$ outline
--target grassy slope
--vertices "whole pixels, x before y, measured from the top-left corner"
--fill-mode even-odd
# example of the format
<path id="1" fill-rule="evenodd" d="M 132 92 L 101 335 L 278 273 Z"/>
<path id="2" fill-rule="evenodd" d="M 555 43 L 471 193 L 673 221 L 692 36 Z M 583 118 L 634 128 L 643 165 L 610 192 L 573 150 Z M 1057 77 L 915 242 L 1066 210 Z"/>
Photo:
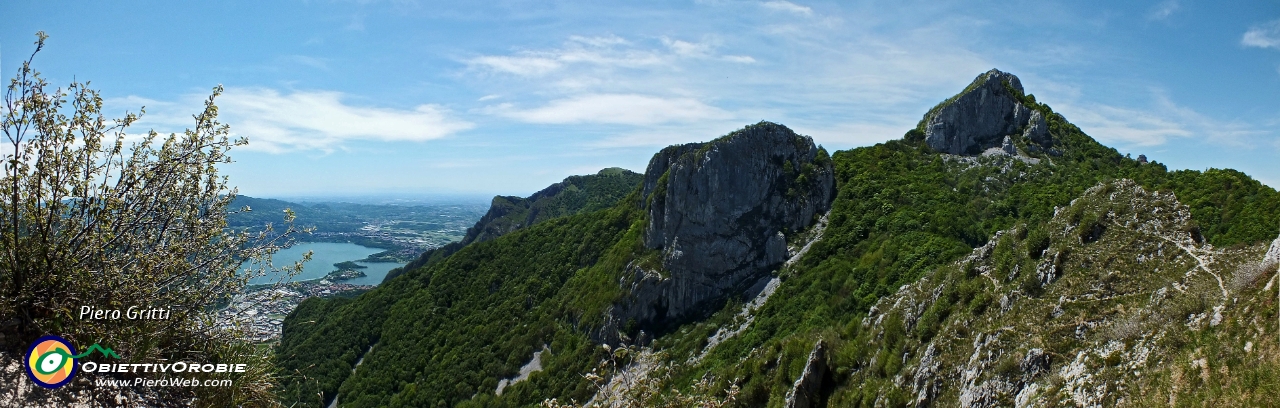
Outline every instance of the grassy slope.
<path id="1" fill-rule="evenodd" d="M 1155 196 L 1127 182 L 1118 182 L 1094 188 L 1046 224 L 1016 226 L 989 245 L 878 302 L 878 313 L 860 321 L 844 352 L 835 357 L 850 379 L 829 401 L 838 406 L 907 405 L 923 399 L 942 407 L 969 404 L 1011 406 L 1020 398 L 1044 406 L 1136 403 L 1140 405 L 1164 405 L 1176 401 L 1197 405 L 1260 405 L 1280 389 L 1276 360 L 1276 331 L 1267 324 L 1276 318 L 1272 297 L 1259 289 L 1267 275 L 1252 270 L 1266 246 L 1240 246 L 1224 250 L 1196 243 L 1189 222 L 1189 211 L 1169 195 Z"/>

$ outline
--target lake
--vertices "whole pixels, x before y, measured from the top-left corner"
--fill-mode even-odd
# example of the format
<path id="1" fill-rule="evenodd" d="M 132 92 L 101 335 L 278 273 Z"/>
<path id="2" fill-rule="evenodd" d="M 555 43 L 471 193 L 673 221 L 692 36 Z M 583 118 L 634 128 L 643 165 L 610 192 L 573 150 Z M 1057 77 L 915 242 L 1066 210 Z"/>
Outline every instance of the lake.
<path id="1" fill-rule="evenodd" d="M 292 281 L 319 279 L 336 270 L 335 263 L 359 260 L 384 250 L 348 243 L 302 242 L 277 252 L 273 257 L 273 263 L 278 266 L 287 265 L 300 259 L 308 250 L 313 252 L 311 260 L 303 265 L 303 271 L 298 275 L 291 278 Z M 340 282 L 349 284 L 364 285 L 379 285 L 389 271 L 405 264 L 390 262 L 356 262 L 368 268 L 359 270 L 368 276 Z M 279 279 L 276 275 L 268 275 L 252 279 L 249 284 L 270 284 Z"/>

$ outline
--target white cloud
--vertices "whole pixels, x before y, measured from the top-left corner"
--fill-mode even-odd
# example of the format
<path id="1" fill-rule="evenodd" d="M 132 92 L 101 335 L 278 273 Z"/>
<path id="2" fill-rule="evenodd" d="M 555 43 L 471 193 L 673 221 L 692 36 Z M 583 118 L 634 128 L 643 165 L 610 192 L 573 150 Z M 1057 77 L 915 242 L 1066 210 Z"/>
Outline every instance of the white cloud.
<path id="1" fill-rule="evenodd" d="M 328 62 L 325 59 L 301 55 L 288 55 L 279 58 L 283 61 L 304 65 L 323 70 L 329 70 Z"/>
<path id="2" fill-rule="evenodd" d="M 259 149 L 274 151 L 301 149 L 328 149 L 350 140 L 409 141 L 423 141 L 440 138 L 473 127 L 470 123 L 452 117 L 448 110 L 438 105 L 425 104 L 416 106 L 411 110 L 353 106 L 342 102 L 344 95 L 338 92 L 322 91 L 297 91 L 286 95 L 271 89 L 255 88 L 232 88 L 227 90 L 219 101 L 221 113 L 225 115 L 224 122 L 240 127 L 235 133 L 250 137 L 251 145 L 257 140 Z"/>
<path id="3" fill-rule="evenodd" d="M 714 47 L 708 43 L 694 43 L 681 40 L 674 40 L 663 36 L 662 41 L 673 53 L 679 56 L 704 57 L 710 53 Z"/>
<path id="4" fill-rule="evenodd" d="M 703 142 L 708 141 L 742 127 L 742 123 L 729 120 L 705 121 L 658 126 L 621 132 L 588 143 L 587 147 L 604 149 L 623 148 L 635 148 L 642 147 L 649 148 L 694 142 Z"/>
<path id="5" fill-rule="evenodd" d="M 573 35 L 569 37 L 570 41 L 596 47 L 604 47 L 629 44 L 629 42 L 623 38 L 615 35 L 600 36 L 594 37 L 589 37 Z"/>
<path id="6" fill-rule="evenodd" d="M 1161 91 L 1153 90 L 1152 105 L 1144 110 L 1100 104 L 1088 104 L 1081 106 L 1062 103 L 1058 109 L 1072 122 L 1080 126 L 1083 131 L 1105 144 L 1115 143 L 1136 147 L 1145 147 L 1162 145 L 1176 138 L 1200 138 L 1213 143 L 1240 146 L 1247 145 L 1251 137 L 1268 133 L 1244 124 L 1213 119 L 1194 110 L 1177 104 Z"/>
<path id="7" fill-rule="evenodd" d="M 542 76 L 560 70 L 570 64 L 582 64 L 609 67 L 633 67 L 663 64 L 663 57 L 652 52 L 634 51 L 618 51 L 611 47 L 584 47 L 577 43 L 572 43 L 574 46 L 563 49 L 543 52 L 526 52 L 511 56 L 482 56 L 469 59 L 464 62 L 471 66 L 486 68 L 490 70 L 525 77 Z"/>
<path id="8" fill-rule="evenodd" d="M 1150 20 L 1162 20 L 1166 19 L 1181 8 L 1179 0 L 1167 0 L 1156 5 L 1148 14 L 1147 18 Z"/>
<path id="9" fill-rule="evenodd" d="M 571 37 L 558 48 L 521 50 L 505 55 L 490 55 L 498 60 L 539 58 L 555 68 L 541 71 L 505 67 L 482 58 L 468 59 L 468 74 L 503 73 L 499 76 L 477 75 L 487 93 L 503 94 L 502 104 L 492 103 L 474 112 L 534 123 L 557 124 L 604 124 L 633 126 L 588 145 L 599 147 L 651 146 L 713 137 L 758 120 L 771 120 L 788 125 L 811 124 L 812 133 L 833 146 L 852 147 L 900 137 L 928 107 L 962 89 L 974 76 L 996 65 L 957 41 L 974 24 L 968 20 L 934 20 L 930 25 L 887 36 L 836 21 L 832 25 L 806 24 L 803 30 L 777 34 L 763 24 L 748 32 L 705 36 L 698 40 L 665 36 L 645 38 Z"/>
<path id="10" fill-rule="evenodd" d="M 721 43 L 713 37 L 699 42 L 689 41 L 662 36 L 657 39 L 663 44 L 661 48 L 647 47 L 617 36 L 610 35 L 597 37 L 572 36 L 559 48 L 543 50 L 528 50 L 516 52 L 510 55 L 487 55 L 470 58 L 462 61 L 470 67 L 522 77 L 538 77 L 574 69 L 618 69 L 671 68 L 681 60 L 716 60 L 737 63 L 754 63 L 756 59 L 745 55 L 717 55 L 716 50 Z M 573 82 L 581 81 L 575 78 Z"/>
<path id="11" fill-rule="evenodd" d="M 901 138 L 906 131 L 914 127 L 916 120 L 907 117 L 903 117 L 896 121 L 887 123 L 873 123 L 869 122 L 814 126 L 797 125 L 791 129 L 798 133 L 813 137 L 816 144 L 822 144 L 830 151 L 855 147 L 872 145 L 890 140 Z"/>
<path id="12" fill-rule="evenodd" d="M 761 6 L 767 9 L 792 13 L 808 16 L 813 14 L 811 8 L 787 1 L 783 0 L 774 0 L 772 1 L 761 2 Z"/>
<path id="13" fill-rule="evenodd" d="M 250 143 L 246 149 L 278 153 L 297 150 L 330 150 L 342 147 L 344 143 L 363 140 L 420 142 L 440 138 L 473 127 L 471 123 L 453 117 L 448 110 L 438 105 L 425 104 L 409 109 L 398 109 L 349 105 L 343 101 L 345 94 L 331 91 L 295 91 L 287 93 L 265 88 L 228 88 L 215 102 L 219 107 L 219 121 L 230 125 L 233 136 L 249 138 Z M 112 106 L 136 107 L 145 104 L 149 111 L 135 128 L 142 129 L 152 128 L 163 133 L 178 132 L 193 125 L 190 115 L 200 110 L 203 96 L 191 95 L 178 102 L 162 102 L 134 96 L 110 101 Z"/>
<path id="14" fill-rule="evenodd" d="M 620 148 L 660 146 L 710 140 L 742 128 L 746 122 L 727 119 L 715 121 L 703 121 L 660 126 L 633 131 L 629 131 L 602 138 L 588 146 L 596 148 Z M 817 144 L 822 145 L 830 152 L 840 149 L 871 145 L 902 137 L 906 130 L 914 126 L 914 120 L 907 117 L 899 117 L 896 121 L 881 123 L 848 122 L 833 125 L 823 124 L 812 125 L 804 123 L 774 120 L 799 134 L 811 136 Z"/>
<path id="15" fill-rule="evenodd" d="M 489 108 L 489 112 L 531 123 L 560 124 L 593 123 L 603 124 L 652 125 L 676 122 L 689 122 L 726 119 L 732 116 L 728 112 L 691 98 L 668 98 L 636 94 L 585 94 L 551 101 L 541 107 L 529 109 L 517 109 L 508 103 Z"/>
<path id="16" fill-rule="evenodd" d="M 1273 21 L 1252 27 L 1244 34 L 1241 41 L 1242 45 L 1247 46 L 1263 48 L 1275 48 L 1280 49 L 1280 20 Z"/>
<path id="17" fill-rule="evenodd" d="M 484 56 L 471 59 L 467 61 L 469 64 L 486 67 L 496 71 L 508 73 L 523 76 L 536 76 L 545 74 L 560 68 L 561 63 L 555 59 L 546 57 L 528 56 Z"/>
<path id="18" fill-rule="evenodd" d="M 1069 120 L 1081 127 L 1085 132 L 1105 144 L 1120 143 L 1132 146 L 1155 146 L 1164 144 L 1172 137 L 1188 137 L 1192 135 L 1184 124 L 1170 118 L 1150 112 L 1098 104 L 1091 104 L 1081 107 L 1065 104 L 1059 108 Z"/>

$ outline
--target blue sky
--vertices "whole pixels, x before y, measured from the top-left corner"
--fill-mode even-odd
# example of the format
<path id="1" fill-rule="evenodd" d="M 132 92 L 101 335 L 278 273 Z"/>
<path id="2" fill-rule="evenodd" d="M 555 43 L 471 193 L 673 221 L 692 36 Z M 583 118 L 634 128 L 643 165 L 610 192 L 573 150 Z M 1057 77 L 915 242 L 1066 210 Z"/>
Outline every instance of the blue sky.
<path id="1" fill-rule="evenodd" d="M 586 2 L 504 1 L 491 3 L 390 1 L 55 2 L 10 0 L 0 3 L 0 67 L 7 78 L 29 54 L 38 29 L 51 35 L 35 66 L 54 84 L 90 79 L 116 115 L 145 105 L 148 113 L 136 130 L 181 131 L 214 85 L 223 84 L 227 92 L 218 100 L 224 122 L 251 144 L 232 153 L 237 162 L 223 169 L 244 194 L 265 197 L 472 194 L 526 195 L 567 176 L 617 166 L 641 172 L 652 154 L 667 144 L 707 140 L 762 119 L 782 123 L 832 149 L 847 149 L 901 137 L 929 107 L 959 91 L 978 74 L 994 67 L 1019 75 L 1026 89 L 1104 144 L 1182 169 L 1235 168 L 1280 188 L 1280 21 L 1280 3 L 1269 1 L 1222 3 L 1182 0 L 1131 2 L 806 2 L 798 1 Z"/>

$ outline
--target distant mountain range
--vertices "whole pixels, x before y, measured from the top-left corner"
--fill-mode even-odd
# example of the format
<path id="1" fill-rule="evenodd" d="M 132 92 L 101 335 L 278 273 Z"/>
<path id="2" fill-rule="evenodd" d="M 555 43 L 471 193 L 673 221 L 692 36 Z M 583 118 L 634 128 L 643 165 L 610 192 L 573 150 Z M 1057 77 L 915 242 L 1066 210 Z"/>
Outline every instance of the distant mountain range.
<path id="1" fill-rule="evenodd" d="M 1280 193 L 1235 170 L 1170 171 L 1159 162 L 1133 159 L 1100 144 L 1023 89 L 1017 76 L 993 69 L 930 111 L 901 140 L 831 153 L 784 126 L 763 121 L 708 142 L 671 146 L 655 154 L 643 175 L 608 168 L 595 176 L 574 176 L 528 198 L 499 197 L 459 243 L 428 252 L 370 292 L 353 299 L 308 299 L 286 318 L 276 353 L 282 403 L 293 406 L 428 406 L 508 407 L 592 402 L 612 406 L 848 406 L 1269 405 L 1280 389 L 1274 288 L 1280 256 Z M 538 371 L 523 368 L 539 350 Z"/>

